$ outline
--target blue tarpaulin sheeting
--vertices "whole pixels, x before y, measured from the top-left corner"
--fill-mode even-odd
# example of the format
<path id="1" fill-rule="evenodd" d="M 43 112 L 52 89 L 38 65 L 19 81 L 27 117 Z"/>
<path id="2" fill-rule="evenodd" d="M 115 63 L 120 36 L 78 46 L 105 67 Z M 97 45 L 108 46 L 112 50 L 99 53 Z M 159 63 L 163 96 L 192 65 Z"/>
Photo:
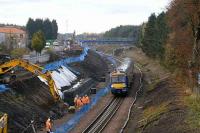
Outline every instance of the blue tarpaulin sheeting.
<path id="1" fill-rule="evenodd" d="M 4 92 L 8 90 L 10 89 L 8 88 L 4 85 L 0 85 L 0 93 Z"/>
<path id="2" fill-rule="evenodd" d="M 110 90 L 111 89 L 107 87 L 105 88 L 104 88 L 98 91 L 96 95 L 91 99 L 91 103 L 82 107 L 78 112 L 76 112 L 74 116 L 68 121 L 59 127 L 56 128 L 55 133 L 65 133 L 69 132 L 72 128 L 74 128 L 77 123 L 78 123 L 82 116 L 84 116 L 93 106 L 97 104 L 97 103 L 100 99 L 101 97 L 106 95 Z"/>
<path id="3" fill-rule="evenodd" d="M 63 60 L 53 62 L 46 65 L 45 66 L 43 70 L 41 71 L 44 73 L 47 71 L 52 71 L 56 69 L 60 68 L 60 66 L 64 66 L 68 67 L 67 64 L 78 62 L 84 61 L 85 57 L 88 53 L 89 48 L 85 47 L 83 50 L 82 54 L 80 56 L 67 58 L 65 59 L 61 59 Z"/>

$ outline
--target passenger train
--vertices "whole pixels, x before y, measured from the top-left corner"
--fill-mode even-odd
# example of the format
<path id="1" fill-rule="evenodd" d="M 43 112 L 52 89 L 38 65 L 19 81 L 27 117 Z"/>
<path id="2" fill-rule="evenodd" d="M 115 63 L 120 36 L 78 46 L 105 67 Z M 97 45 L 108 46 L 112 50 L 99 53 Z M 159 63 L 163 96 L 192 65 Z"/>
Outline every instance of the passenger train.
<path id="1" fill-rule="evenodd" d="M 110 74 L 110 85 L 112 94 L 117 95 L 127 95 L 129 90 L 131 87 L 133 83 L 134 71 L 134 65 L 133 61 L 129 58 L 125 58 L 121 66 L 120 66 Z"/>

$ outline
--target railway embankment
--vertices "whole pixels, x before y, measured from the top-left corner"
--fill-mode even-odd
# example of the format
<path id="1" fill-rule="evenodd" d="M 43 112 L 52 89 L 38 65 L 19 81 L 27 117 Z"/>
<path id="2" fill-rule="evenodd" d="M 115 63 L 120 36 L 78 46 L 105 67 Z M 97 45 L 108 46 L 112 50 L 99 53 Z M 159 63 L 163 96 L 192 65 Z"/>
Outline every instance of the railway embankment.
<path id="1" fill-rule="evenodd" d="M 125 51 L 123 56 L 127 56 L 133 58 L 138 65 L 139 65 L 142 70 L 144 75 L 144 80 L 143 78 L 144 84 L 143 91 L 138 98 L 137 102 L 135 104 L 132 109 L 130 118 L 131 118 L 126 128 L 125 132 L 130 133 L 134 131 L 138 132 L 151 133 L 155 133 L 160 132 L 164 133 L 191 132 L 198 132 L 199 126 L 199 115 L 198 117 L 199 111 L 199 106 L 198 99 L 191 93 L 190 89 L 183 85 L 177 81 L 174 75 L 169 72 L 157 62 L 148 58 L 139 48 L 133 48 L 135 49 Z"/>

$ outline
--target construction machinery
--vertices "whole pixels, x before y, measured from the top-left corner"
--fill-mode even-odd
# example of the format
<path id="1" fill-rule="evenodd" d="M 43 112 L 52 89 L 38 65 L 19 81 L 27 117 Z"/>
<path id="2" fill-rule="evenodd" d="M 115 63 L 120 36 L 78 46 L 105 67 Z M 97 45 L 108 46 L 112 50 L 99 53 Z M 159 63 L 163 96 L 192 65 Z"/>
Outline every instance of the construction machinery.
<path id="1" fill-rule="evenodd" d="M 7 133 L 8 131 L 8 118 L 7 114 L 4 114 L 0 119 L 0 133 Z"/>
<path id="2" fill-rule="evenodd" d="M 55 101 L 61 100 L 60 95 L 59 97 L 58 89 L 57 89 L 55 84 L 54 81 L 51 76 L 51 72 L 49 71 L 45 72 L 47 73 L 42 73 L 42 67 L 39 66 L 28 62 L 28 61 L 20 59 L 15 59 L 11 60 L 2 64 L 0 64 L 0 75 L 4 75 L 7 73 L 11 72 L 15 67 L 19 66 L 32 73 L 36 75 L 41 77 L 42 79 L 46 80 L 47 85 L 48 84 L 50 92 L 53 97 Z M 12 80 L 12 79 L 14 75 L 13 75 L 9 77 L 6 77 L 7 82 L 8 81 Z M 5 78 L 4 76 L 2 77 Z"/>

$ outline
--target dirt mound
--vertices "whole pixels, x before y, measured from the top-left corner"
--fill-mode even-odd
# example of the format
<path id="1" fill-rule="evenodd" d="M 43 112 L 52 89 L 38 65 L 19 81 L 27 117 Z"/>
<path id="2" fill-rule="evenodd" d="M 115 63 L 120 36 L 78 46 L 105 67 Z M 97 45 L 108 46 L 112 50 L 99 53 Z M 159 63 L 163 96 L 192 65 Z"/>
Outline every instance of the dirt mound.
<path id="1" fill-rule="evenodd" d="M 3 93 L 0 93 L 0 110 L 7 113 L 9 117 L 9 132 L 13 133 L 22 132 L 26 130 L 26 128 L 30 123 L 32 119 L 36 122 L 34 124 L 36 128 L 40 128 L 44 124 L 44 120 L 49 116 L 51 116 L 55 118 L 58 118 L 62 116 L 64 112 L 63 108 L 59 107 L 54 102 L 49 92 L 48 87 L 44 84 L 36 77 L 32 78 L 21 81 L 17 81 L 9 85 L 10 88 L 13 88 L 8 91 Z M 31 129 L 27 129 L 28 130 L 25 132 L 30 132 Z"/>
<path id="2" fill-rule="evenodd" d="M 155 87 L 153 91 L 147 93 L 144 100 L 143 108 L 143 112 L 141 115 L 141 117 L 143 121 L 137 125 L 138 130 L 143 130 L 141 131 L 151 133 L 160 132 L 164 133 L 183 132 L 187 132 L 187 129 L 189 129 L 188 125 L 184 120 L 187 114 L 186 112 L 187 108 L 184 104 L 183 101 L 183 97 L 187 94 L 185 94 L 183 89 L 176 86 L 176 83 L 170 80 L 166 80 L 159 82 Z"/>
<path id="3" fill-rule="evenodd" d="M 108 71 L 108 64 L 107 59 L 103 58 L 98 54 L 95 52 L 91 50 L 89 50 L 85 60 L 83 62 L 71 64 L 70 66 L 72 67 L 83 74 L 84 77 L 90 77 L 96 80 L 100 80 L 102 76 L 105 76 Z"/>

